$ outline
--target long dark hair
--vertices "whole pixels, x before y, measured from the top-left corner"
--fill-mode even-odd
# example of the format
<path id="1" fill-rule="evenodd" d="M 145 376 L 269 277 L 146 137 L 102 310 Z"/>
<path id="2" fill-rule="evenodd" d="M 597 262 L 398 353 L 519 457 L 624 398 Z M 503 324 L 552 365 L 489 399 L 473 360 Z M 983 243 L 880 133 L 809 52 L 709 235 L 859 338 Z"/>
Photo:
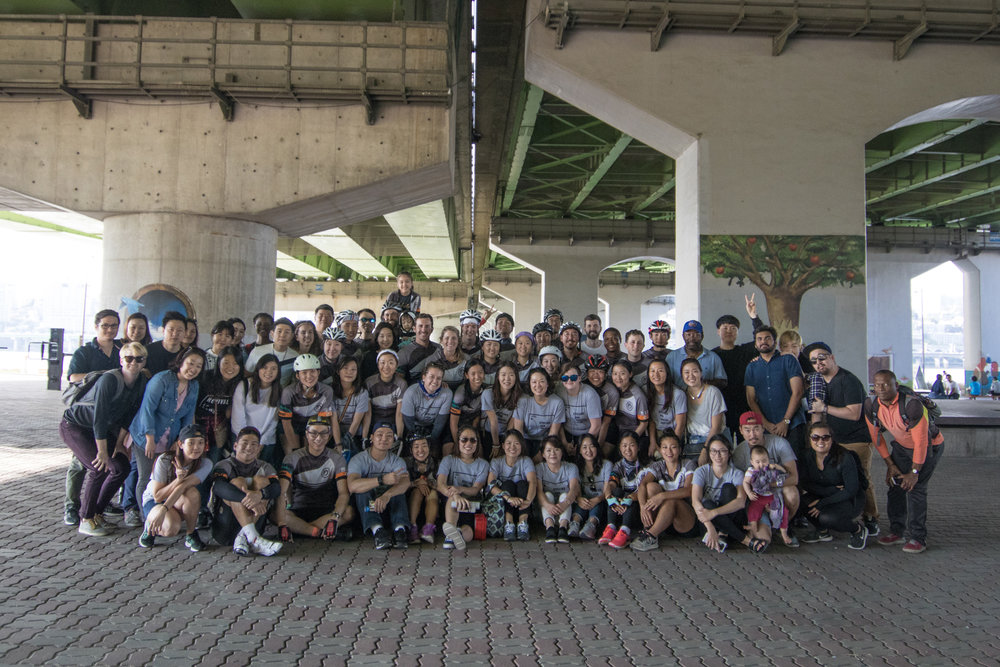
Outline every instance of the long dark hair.
<path id="1" fill-rule="evenodd" d="M 484 385 L 481 385 L 478 392 L 474 392 L 471 388 L 468 376 L 469 371 L 476 366 L 482 368 L 485 376 L 485 366 L 482 360 L 478 358 L 473 358 L 466 362 L 463 373 L 464 379 L 461 386 L 464 390 L 465 398 L 467 399 L 475 398 L 481 395 L 484 390 Z"/>
<path id="2" fill-rule="evenodd" d="M 399 334 L 396 328 L 386 322 L 379 322 L 373 331 L 374 344 L 372 349 L 376 351 L 376 355 L 379 349 L 377 340 L 380 332 L 385 329 L 388 329 L 391 333 L 393 337 L 393 341 L 390 349 L 394 351 L 398 351 L 399 341 Z"/>
<path id="3" fill-rule="evenodd" d="M 664 360 L 660 359 L 653 359 L 646 370 L 647 374 L 646 392 L 647 405 L 651 411 L 656 404 L 657 392 L 653 384 L 649 379 L 648 373 L 653 364 L 663 364 L 666 378 L 664 385 L 664 408 L 667 409 L 672 405 L 674 383 L 673 383 L 671 370 Z"/>
<path id="4" fill-rule="evenodd" d="M 322 342 L 313 322 L 309 320 L 302 320 L 294 324 L 293 331 L 293 337 L 289 347 L 300 353 L 307 353 L 316 355 L 318 357 L 322 355 Z M 309 349 L 304 350 L 300 349 L 300 344 L 297 338 L 297 333 L 299 328 L 304 326 L 311 327 L 313 334 L 313 340 Z"/>
<path id="5" fill-rule="evenodd" d="M 232 396 L 234 390 L 244 376 L 244 369 L 241 350 L 238 346 L 227 346 L 218 355 L 215 368 L 210 371 L 204 383 L 203 391 L 204 395 L 225 395 Z M 221 360 L 227 356 L 232 356 L 238 365 L 239 369 L 237 373 L 233 378 L 226 380 L 221 373 Z"/>
<path id="6" fill-rule="evenodd" d="M 199 356 L 203 363 L 202 368 L 198 375 L 191 381 L 196 383 L 201 380 L 205 373 L 206 356 L 204 350 L 192 345 L 181 350 L 168 365 L 169 370 L 175 373 L 178 373 L 184 362 L 188 358 L 192 356 Z"/>
<path id="7" fill-rule="evenodd" d="M 141 341 L 137 341 L 148 347 L 153 340 L 150 331 L 148 316 L 140 312 L 130 314 L 126 320 L 125 327 L 126 333 L 129 320 L 130 321 L 136 319 L 142 320 L 145 325 L 145 336 Z M 123 337 L 123 341 L 126 337 L 127 333 Z"/>
<path id="8" fill-rule="evenodd" d="M 498 368 L 494 377 L 494 382 L 490 390 L 492 394 L 494 408 L 512 409 L 516 408 L 518 402 L 523 394 L 519 377 L 519 372 L 516 366 L 513 362 L 508 360 L 501 363 Z M 503 397 L 497 377 L 502 369 L 509 368 L 514 374 L 514 384 L 510 391 L 509 395 L 506 399 Z"/>
<path id="9" fill-rule="evenodd" d="M 831 443 L 831 448 L 827 456 L 826 461 L 836 466 L 840 465 L 842 458 L 848 451 L 832 438 Z M 807 433 L 806 437 L 810 438 L 814 431 L 821 428 L 827 430 L 833 438 L 833 431 L 829 424 L 823 420 L 819 422 L 810 423 L 807 428 Z"/>
<path id="10" fill-rule="evenodd" d="M 252 374 L 247 380 L 248 394 L 247 399 L 253 403 L 257 403 L 258 394 L 262 388 L 260 374 L 263 367 L 270 363 L 274 363 L 278 368 L 277 376 L 270 386 L 266 402 L 269 407 L 277 407 L 280 401 L 281 393 L 281 373 L 279 360 L 276 355 L 269 353 L 262 356 L 258 361 Z"/>
<path id="11" fill-rule="evenodd" d="M 354 363 L 357 368 L 357 372 L 355 380 L 350 390 L 352 394 L 357 394 L 363 387 L 360 365 L 355 357 L 349 356 L 342 356 L 336 365 L 334 371 L 331 376 L 333 393 L 338 398 L 343 399 L 345 388 L 341 383 L 340 372 L 348 363 Z"/>
<path id="12" fill-rule="evenodd" d="M 586 440 L 590 440 L 595 448 L 596 455 L 592 463 L 592 474 L 596 476 L 600 471 L 604 463 L 604 458 L 602 450 L 595 436 L 589 432 L 581 436 L 579 445 L 577 447 L 577 454 L 576 458 L 582 475 L 586 467 L 587 463 L 580 453 L 580 449 Z"/>
<path id="13" fill-rule="evenodd" d="M 176 464 L 180 464 L 180 467 L 186 470 L 188 474 L 193 474 L 201 463 L 208 451 L 208 447 L 207 440 L 201 456 L 197 459 L 187 460 L 182 448 L 180 439 L 177 439 L 169 450 L 163 454 L 171 464 L 169 473 L 170 477 L 168 483 L 176 478 Z"/>

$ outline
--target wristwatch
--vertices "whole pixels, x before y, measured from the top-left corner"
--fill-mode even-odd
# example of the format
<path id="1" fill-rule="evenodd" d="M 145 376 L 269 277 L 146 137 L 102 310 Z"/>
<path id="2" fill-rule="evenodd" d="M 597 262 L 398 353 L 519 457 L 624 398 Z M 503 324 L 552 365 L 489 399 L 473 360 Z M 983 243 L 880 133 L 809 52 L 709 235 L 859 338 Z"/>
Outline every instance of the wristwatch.
<path id="1" fill-rule="evenodd" d="M 914 474 L 919 475 L 919 473 L 920 471 L 914 468 L 912 469 L 911 470 L 911 474 Z"/>
<path id="2" fill-rule="evenodd" d="M 792 420 L 786 418 L 786 419 L 783 420 L 783 423 L 787 425 L 790 425 L 790 421 Z"/>

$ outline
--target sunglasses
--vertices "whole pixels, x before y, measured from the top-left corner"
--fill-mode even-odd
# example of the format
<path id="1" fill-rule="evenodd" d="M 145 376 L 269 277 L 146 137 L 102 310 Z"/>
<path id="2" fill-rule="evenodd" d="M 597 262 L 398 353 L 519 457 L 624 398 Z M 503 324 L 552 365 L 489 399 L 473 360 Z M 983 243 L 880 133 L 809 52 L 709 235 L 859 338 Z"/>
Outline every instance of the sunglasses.
<path id="1" fill-rule="evenodd" d="M 463 437 L 458 440 L 462 443 L 471 443 L 475 444 L 478 443 L 478 439 L 476 438 Z"/>
<path id="2" fill-rule="evenodd" d="M 329 435 L 331 431 L 327 430 L 318 431 L 314 430 L 307 430 L 306 433 L 307 435 L 317 437 L 324 437 Z"/>
<path id="3" fill-rule="evenodd" d="M 824 435 L 810 434 L 810 441 L 817 442 L 821 441 L 826 442 L 832 440 L 832 435 L 828 434 Z"/>
<path id="4" fill-rule="evenodd" d="M 359 319 L 361 320 L 359 321 L 366 323 L 373 323 L 376 321 L 374 317 L 364 317 Z"/>
<path id="5" fill-rule="evenodd" d="M 810 363 L 815 364 L 817 363 L 826 361 L 829 357 L 829 355 L 817 355 L 817 356 L 810 359 Z"/>
<path id="6" fill-rule="evenodd" d="M 579 375 L 575 374 L 571 375 L 565 375 L 561 376 L 561 381 L 566 382 L 574 382 L 579 379 Z"/>
<path id="7" fill-rule="evenodd" d="M 146 361 L 146 356 L 136 356 L 126 355 L 123 360 L 127 363 L 142 363 Z"/>

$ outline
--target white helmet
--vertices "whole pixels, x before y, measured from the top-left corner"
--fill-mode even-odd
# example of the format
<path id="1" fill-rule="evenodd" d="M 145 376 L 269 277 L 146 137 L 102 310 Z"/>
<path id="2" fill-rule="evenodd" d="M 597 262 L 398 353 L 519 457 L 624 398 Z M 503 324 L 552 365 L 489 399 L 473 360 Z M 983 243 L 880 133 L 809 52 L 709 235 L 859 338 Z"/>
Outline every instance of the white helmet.
<path id="1" fill-rule="evenodd" d="M 296 357 L 293 363 L 293 368 L 295 372 L 306 370 L 319 370 L 321 367 L 320 361 L 316 355 L 305 353 Z"/>
<path id="2" fill-rule="evenodd" d="M 460 314 L 459 319 L 461 325 L 470 324 L 475 324 L 478 326 L 481 324 L 482 320 L 480 313 L 473 309 L 467 309 Z"/>
<path id="3" fill-rule="evenodd" d="M 501 334 L 495 329 L 487 329 L 481 331 L 479 337 L 482 342 L 486 342 L 490 341 L 501 342 L 502 338 Z"/>

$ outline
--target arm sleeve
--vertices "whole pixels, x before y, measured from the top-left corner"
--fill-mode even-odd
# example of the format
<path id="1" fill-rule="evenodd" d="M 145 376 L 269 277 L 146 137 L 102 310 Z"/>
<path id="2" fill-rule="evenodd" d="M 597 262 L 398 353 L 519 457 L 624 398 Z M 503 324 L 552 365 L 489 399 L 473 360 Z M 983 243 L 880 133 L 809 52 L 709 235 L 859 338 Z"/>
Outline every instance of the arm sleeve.
<path id="1" fill-rule="evenodd" d="M 280 494 L 281 489 L 279 480 L 275 476 L 271 481 L 262 491 L 262 497 L 271 500 L 278 498 Z"/>
<path id="2" fill-rule="evenodd" d="M 839 489 L 822 499 L 817 503 L 817 507 L 820 507 L 854 499 L 858 495 L 859 491 L 858 473 L 854 458 L 848 451 L 842 453 L 840 464 L 838 468 L 841 474 L 843 488 Z"/>
<path id="3" fill-rule="evenodd" d="M 163 380 L 158 373 L 147 385 L 139 413 L 136 418 L 139 420 L 144 429 L 140 435 L 155 435 L 155 411 L 162 397 L 163 391 Z M 140 446 L 144 444 L 139 442 Z"/>
<path id="4" fill-rule="evenodd" d="M 228 480 L 218 476 L 214 481 L 212 487 L 213 493 L 224 500 L 234 502 L 238 502 L 242 501 L 246 494 L 241 490 L 235 486 Z"/>

